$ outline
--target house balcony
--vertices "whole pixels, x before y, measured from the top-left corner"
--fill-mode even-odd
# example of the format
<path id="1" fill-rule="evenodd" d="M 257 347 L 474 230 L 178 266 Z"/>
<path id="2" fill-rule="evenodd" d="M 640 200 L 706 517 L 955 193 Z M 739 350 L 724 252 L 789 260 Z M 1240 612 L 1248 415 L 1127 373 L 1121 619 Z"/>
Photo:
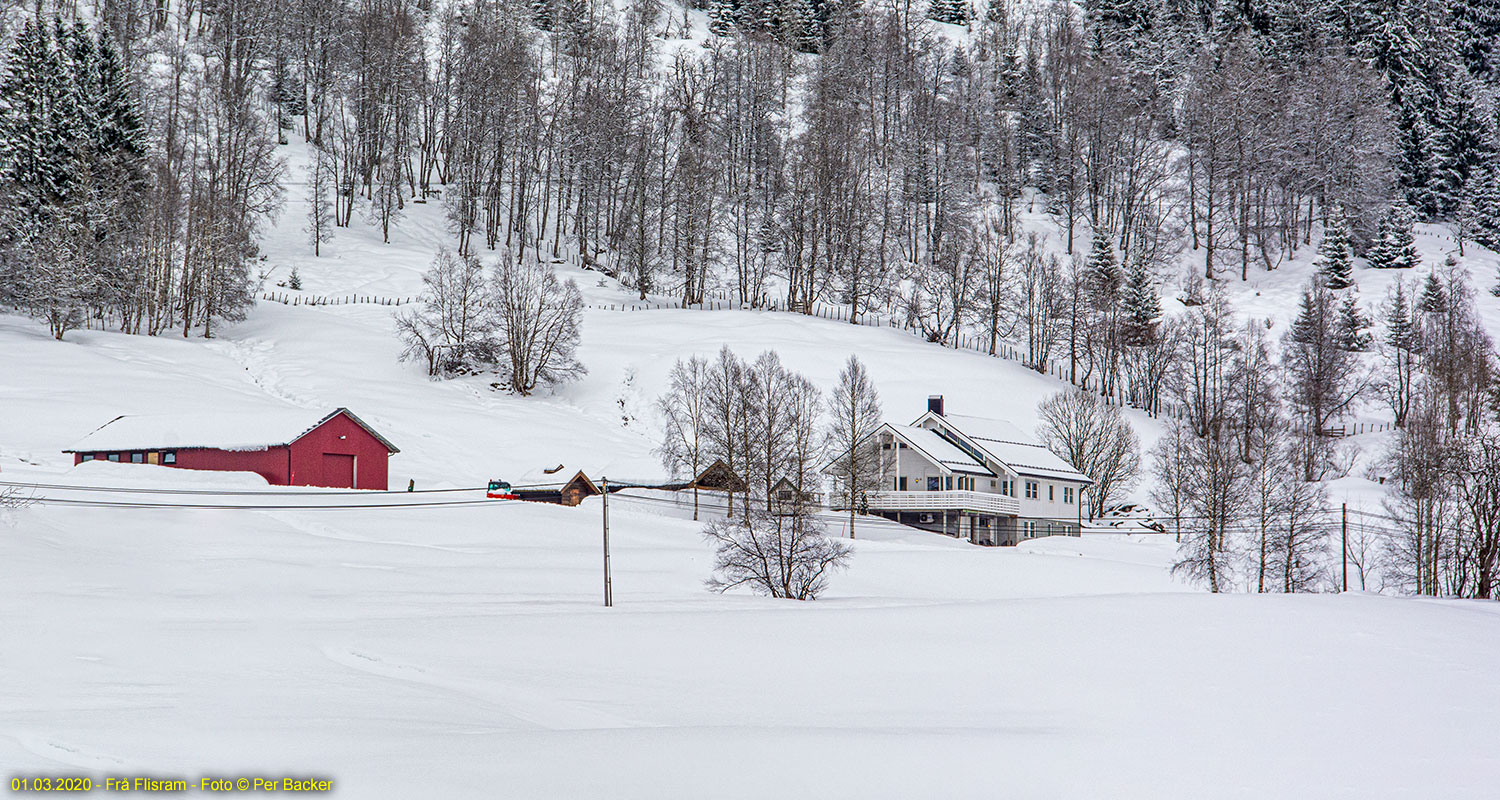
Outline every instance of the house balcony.
<path id="1" fill-rule="evenodd" d="M 1017 499 L 1006 495 L 965 490 L 949 490 L 945 491 L 887 491 L 870 493 L 868 497 L 868 509 L 873 512 L 900 511 L 959 511 L 979 514 L 1013 516 L 1019 514 L 1019 503 Z"/>

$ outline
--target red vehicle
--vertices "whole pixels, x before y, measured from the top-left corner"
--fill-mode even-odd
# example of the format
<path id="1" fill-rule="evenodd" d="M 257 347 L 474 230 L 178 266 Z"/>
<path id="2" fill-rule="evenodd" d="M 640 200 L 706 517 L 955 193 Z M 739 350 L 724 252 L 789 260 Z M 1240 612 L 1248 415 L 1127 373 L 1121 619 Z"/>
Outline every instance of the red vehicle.
<path id="1" fill-rule="evenodd" d="M 507 482 L 496 480 L 491 480 L 488 484 L 486 492 L 486 497 L 492 499 L 501 499 L 514 500 L 519 499 L 517 495 L 512 493 L 512 486 Z"/>

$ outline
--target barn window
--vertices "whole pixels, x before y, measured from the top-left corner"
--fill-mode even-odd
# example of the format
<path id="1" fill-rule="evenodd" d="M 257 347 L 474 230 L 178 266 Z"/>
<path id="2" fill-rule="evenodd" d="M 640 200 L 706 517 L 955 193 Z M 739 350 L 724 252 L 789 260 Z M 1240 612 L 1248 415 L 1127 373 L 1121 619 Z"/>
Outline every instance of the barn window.
<path id="1" fill-rule="evenodd" d="M 107 456 L 107 460 L 111 462 L 117 462 L 121 461 L 119 453 L 109 453 Z"/>
<path id="2" fill-rule="evenodd" d="M 81 454 L 81 461 L 85 462 L 94 460 L 95 456 L 92 454 Z"/>
<path id="3" fill-rule="evenodd" d="M 130 463 L 144 463 L 145 460 L 144 453 L 132 453 L 130 457 Z"/>
<path id="4" fill-rule="evenodd" d="M 176 451 L 164 451 L 161 456 L 161 463 L 166 464 L 175 464 L 177 459 Z"/>

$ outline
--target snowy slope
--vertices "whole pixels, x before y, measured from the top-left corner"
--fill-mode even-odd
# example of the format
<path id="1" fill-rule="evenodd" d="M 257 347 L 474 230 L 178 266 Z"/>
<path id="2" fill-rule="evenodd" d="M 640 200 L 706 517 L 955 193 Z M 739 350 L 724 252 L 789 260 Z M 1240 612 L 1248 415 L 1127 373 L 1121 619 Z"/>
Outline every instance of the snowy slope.
<path id="1" fill-rule="evenodd" d="M 816 604 L 793 604 L 703 591 L 711 555 L 681 510 L 619 496 L 611 503 L 616 609 L 601 609 L 598 500 L 575 509 L 504 502 L 447 508 L 264 511 L 124 509 L 35 506 L 0 516 L 0 762 L 6 774 L 329 775 L 343 797 L 866 797 L 1413 798 L 1484 795 L 1500 759 L 1484 742 L 1500 692 L 1489 676 L 1500 654 L 1500 618 L 1490 605 L 1363 596 L 1209 596 L 1172 580 L 1166 537 L 1056 539 L 995 551 L 884 525 L 864 527 L 853 565 Z M 1037 401 L 1062 385 L 1005 361 L 929 346 L 904 333 L 768 312 L 588 311 L 584 325 L 585 380 L 529 399 L 492 391 L 482 378 L 430 382 L 417 365 L 398 363 L 390 307 L 359 304 L 311 307 L 264 302 L 213 341 L 78 331 L 55 343 L 32 321 L 0 316 L 0 480 L 248 491 L 257 481 L 131 465 L 71 466 L 60 450 L 118 414 L 211 411 L 240 415 L 349 407 L 403 450 L 391 460 L 392 486 L 474 486 L 491 477 L 530 482 L 555 465 L 630 478 L 660 475 L 651 403 L 674 359 L 728 345 L 747 357 L 769 347 L 826 389 L 851 351 L 868 362 L 891 420 L 915 419 L 929 393 L 943 393 L 954 413 L 1004 417 L 1029 430 Z M 302 242 L 296 192 L 265 249 L 274 282 L 296 265 L 309 293 L 413 295 L 445 229 L 437 206 L 413 206 L 388 246 L 357 223 L 315 260 Z M 629 293 L 570 269 L 592 303 L 619 304 Z M 1264 283 L 1265 313 L 1284 308 L 1290 282 Z M 1149 446 L 1156 423 L 1131 417 Z"/>

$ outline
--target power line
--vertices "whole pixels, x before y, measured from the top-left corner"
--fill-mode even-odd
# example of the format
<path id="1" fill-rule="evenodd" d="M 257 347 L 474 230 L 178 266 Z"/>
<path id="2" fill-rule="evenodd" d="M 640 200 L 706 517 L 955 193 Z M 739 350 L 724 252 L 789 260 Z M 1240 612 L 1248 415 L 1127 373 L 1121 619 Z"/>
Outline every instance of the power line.
<path id="1" fill-rule="evenodd" d="M 335 510 L 462 507 L 511 505 L 524 501 L 499 499 L 417 502 L 411 503 L 333 504 L 309 505 L 283 504 L 279 505 L 251 504 L 173 503 L 150 503 L 135 501 L 117 501 L 40 497 L 24 499 L 24 503 L 31 504 L 96 508 L 137 509 L 228 510 L 248 510 L 257 511 L 280 510 Z"/>
<path id="2" fill-rule="evenodd" d="M 137 487 L 118 487 L 7 481 L 0 481 L 0 486 L 27 489 L 45 489 L 84 492 L 101 492 L 131 494 L 249 496 L 354 496 L 365 497 L 387 495 L 434 494 L 486 491 L 488 486 L 408 490 L 322 490 L 318 489 L 298 490 L 233 490 Z M 512 485 L 512 489 L 536 489 L 559 488 L 566 484 L 558 483 L 547 484 Z"/>

